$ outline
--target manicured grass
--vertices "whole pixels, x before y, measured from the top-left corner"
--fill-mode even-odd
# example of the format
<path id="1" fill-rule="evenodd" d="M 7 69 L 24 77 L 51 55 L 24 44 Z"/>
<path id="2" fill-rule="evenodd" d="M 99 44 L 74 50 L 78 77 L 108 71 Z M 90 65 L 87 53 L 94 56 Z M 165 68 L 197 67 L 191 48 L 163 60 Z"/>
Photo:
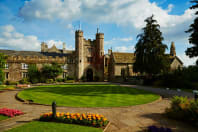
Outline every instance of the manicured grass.
<path id="1" fill-rule="evenodd" d="M 3 120 L 10 118 L 9 117 L 1 115 L 0 116 L 0 121 Z"/>
<path id="2" fill-rule="evenodd" d="M 11 129 L 11 130 L 5 132 L 102 132 L 102 129 L 90 127 L 77 125 L 69 124 L 58 123 L 50 122 L 44 122 L 34 121 L 29 123 L 28 123 L 22 126 L 20 126 L 16 128 Z"/>
<path id="3" fill-rule="evenodd" d="M 127 87 L 123 87 L 115 85 L 80 85 L 75 84 L 71 85 L 59 85 L 45 86 L 41 86 L 34 88 L 27 89 L 23 91 L 20 92 L 18 96 L 26 100 L 32 100 L 37 103 L 44 104 L 50 104 L 54 101 L 56 101 L 57 105 L 60 106 L 81 107 L 112 107 L 125 106 L 129 106 L 143 104 L 151 102 L 159 98 L 159 96 L 142 90 L 139 90 Z"/>

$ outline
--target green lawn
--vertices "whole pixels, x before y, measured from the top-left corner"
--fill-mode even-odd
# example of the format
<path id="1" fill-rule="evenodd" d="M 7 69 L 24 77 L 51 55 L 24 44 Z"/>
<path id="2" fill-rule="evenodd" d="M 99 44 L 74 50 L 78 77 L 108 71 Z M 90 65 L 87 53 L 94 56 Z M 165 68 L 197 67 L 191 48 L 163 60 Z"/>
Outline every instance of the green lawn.
<path id="1" fill-rule="evenodd" d="M 1 115 L 0 116 L 0 121 L 3 120 L 10 118 L 9 117 Z"/>
<path id="2" fill-rule="evenodd" d="M 102 129 L 91 127 L 77 125 L 69 124 L 58 123 L 48 122 L 44 122 L 34 121 L 29 123 L 28 123 L 22 126 L 20 126 L 16 128 L 11 129 L 11 130 L 5 132 L 102 132 Z"/>
<path id="3" fill-rule="evenodd" d="M 143 104 L 151 102 L 159 98 L 159 96 L 142 90 L 139 90 L 127 87 L 122 87 L 115 85 L 81 85 L 74 84 L 70 85 L 60 85 L 44 86 L 40 86 L 35 88 L 25 89 L 26 90 L 20 92 L 18 96 L 26 100 L 32 100 L 37 103 L 44 104 L 50 104 L 54 101 L 56 101 L 57 105 L 60 106 L 81 107 L 112 107 L 125 106 L 129 106 Z"/>

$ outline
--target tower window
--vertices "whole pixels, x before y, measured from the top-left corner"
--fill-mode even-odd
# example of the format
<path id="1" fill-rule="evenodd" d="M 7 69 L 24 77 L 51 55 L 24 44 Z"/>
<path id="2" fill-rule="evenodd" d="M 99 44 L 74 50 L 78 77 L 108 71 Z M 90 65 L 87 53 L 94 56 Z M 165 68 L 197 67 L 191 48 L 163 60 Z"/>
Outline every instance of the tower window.
<path id="1" fill-rule="evenodd" d="M 89 53 L 92 53 L 92 48 L 88 48 Z"/>
<path id="2" fill-rule="evenodd" d="M 105 58 L 105 67 L 107 67 L 107 58 Z"/>
<path id="3" fill-rule="evenodd" d="M 92 57 L 87 57 L 87 62 L 92 62 Z"/>
<path id="4" fill-rule="evenodd" d="M 5 79 L 8 79 L 9 77 L 9 72 L 6 72 L 5 75 Z"/>

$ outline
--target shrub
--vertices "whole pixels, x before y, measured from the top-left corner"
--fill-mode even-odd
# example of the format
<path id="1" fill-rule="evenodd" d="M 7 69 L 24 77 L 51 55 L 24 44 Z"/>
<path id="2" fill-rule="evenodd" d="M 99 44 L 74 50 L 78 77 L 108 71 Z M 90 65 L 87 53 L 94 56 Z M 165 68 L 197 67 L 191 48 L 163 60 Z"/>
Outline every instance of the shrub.
<path id="1" fill-rule="evenodd" d="M 12 109 L 3 108 L 1 109 L 0 110 L 0 115 L 8 116 L 9 117 L 13 117 L 19 115 L 24 114 L 24 113 L 18 110 Z"/>
<path id="2" fill-rule="evenodd" d="M 76 81 L 72 80 L 66 80 L 65 83 L 74 83 Z"/>
<path id="3" fill-rule="evenodd" d="M 64 79 L 60 78 L 58 78 L 57 77 L 56 82 L 64 82 Z"/>
<path id="4" fill-rule="evenodd" d="M 72 113 L 61 113 L 57 112 L 56 114 L 56 118 L 54 120 L 52 117 L 52 112 L 48 113 L 46 113 L 42 115 L 41 114 L 40 121 L 53 121 L 67 123 L 77 124 L 90 126 L 99 127 L 105 126 L 107 125 L 109 121 L 102 115 L 96 114 L 88 114 Z"/>
<path id="5" fill-rule="evenodd" d="M 74 77 L 70 76 L 69 77 L 68 75 L 67 80 L 74 80 Z"/>
<path id="6" fill-rule="evenodd" d="M 188 97 L 180 97 L 176 96 L 172 99 L 171 106 L 170 108 L 166 108 L 166 115 L 171 118 L 184 121 L 189 122 L 193 124 L 198 126 L 198 101 L 190 100 L 186 98 Z"/>
<path id="7" fill-rule="evenodd" d="M 40 79 L 40 74 L 41 76 L 40 72 L 35 64 L 31 64 L 30 66 L 29 64 L 28 73 L 28 78 L 30 82 L 34 84 L 34 83 L 38 83 Z"/>
<path id="8" fill-rule="evenodd" d="M 28 84 L 29 83 L 27 78 L 24 78 L 20 80 L 19 83 L 22 84 Z"/>
<path id="9" fill-rule="evenodd" d="M 5 83 L 7 85 L 16 85 L 20 83 L 18 82 L 17 82 L 6 80 Z"/>
<path id="10" fill-rule="evenodd" d="M 52 79 L 47 79 L 46 82 L 47 83 L 49 84 L 54 83 L 54 80 Z"/>

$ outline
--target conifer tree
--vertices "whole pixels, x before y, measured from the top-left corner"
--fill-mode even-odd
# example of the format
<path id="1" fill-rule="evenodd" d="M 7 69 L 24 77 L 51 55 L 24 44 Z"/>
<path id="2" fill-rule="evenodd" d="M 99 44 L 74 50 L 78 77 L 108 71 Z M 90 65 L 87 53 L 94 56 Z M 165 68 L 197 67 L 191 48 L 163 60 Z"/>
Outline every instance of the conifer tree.
<path id="1" fill-rule="evenodd" d="M 198 18 L 197 16 L 194 20 L 194 23 L 190 25 L 189 29 L 185 32 L 190 33 L 192 34 L 189 36 L 189 43 L 193 45 L 192 47 L 188 48 L 187 47 L 186 54 L 186 55 L 190 57 L 190 58 L 195 57 L 197 57 L 198 55 Z M 192 1 L 191 2 L 191 3 L 195 3 L 195 5 L 191 6 L 190 9 L 198 9 L 198 0 L 194 0 Z M 197 12 L 196 10 L 195 15 L 198 15 L 198 11 Z M 198 59 L 196 62 L 196 65 L 198 65 Z"/>
<path id="2" fill-rule="evenodd" d="M 165 51 L 167 47 L 166 45 L 162 43 L 163 40 L 162 33 L 160 30 L 160 25 L 156 23 L 158 22 L 152 18 L 155 16 L 151 15 L 153 16 L 149 17 L 145 20 L 146 24 L 146 25 L 143 29 L 143 33 L 138 35 L 138 37 L 137 35 L 138 41 L 135 47 L 135 52 L 136 60 L 134 66 L 134 71 L 136 72 L 145 73 L 150 76 L 162 73 L 163 72 L 168 70 L 170 66 L 169 63 L 168 58 L 165 54 Z"/>

